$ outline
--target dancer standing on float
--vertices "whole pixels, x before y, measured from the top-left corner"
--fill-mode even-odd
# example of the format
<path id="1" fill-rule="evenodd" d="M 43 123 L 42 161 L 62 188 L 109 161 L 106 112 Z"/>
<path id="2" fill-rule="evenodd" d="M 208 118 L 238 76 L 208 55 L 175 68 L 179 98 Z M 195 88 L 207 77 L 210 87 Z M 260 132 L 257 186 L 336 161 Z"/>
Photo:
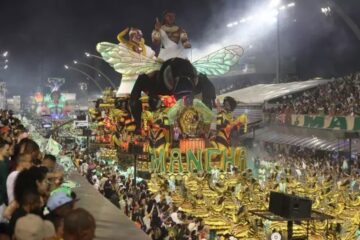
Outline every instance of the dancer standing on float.
<path id="1" fill-rule="evenodd" d="M 155 28 L 152 33 L 152 42 L 156 45 L 160 45 L 160 52 L 158 58 L 165 61 L 171 58 L 177 57 L 182 58 L 188 58 L 189 53 L 188 49 L 192 48 L 191 47 L 186 31 L 182 28 L 176 25 L 175 22 L 176 16 L 174 12 L 170 11 L 165 11 L 163 15 L 163 19 L 162 23 L 156 18 Z"/>
<path id="2" fill-rule="evenodd" d="M 224 150 L 229 153 L 231 150 L 231 131 L 236 127 L 244 126 L 244 133 L 247 132 L 247 117 L 244 113 L 235 119 L 233 117 L 233 113 L 237 105 L 236 100 L 230 96 L 224 97 L 222 109 L 220 106 L 218 111 L 216 123 L 217 134 L 216 135 L 211 142 L 211 145 L 215 148 L 224 151 Z M 236 158 L 238 159 L 239 163 L 240 170 L 244 170 L 246 167 L 246 163 L 240 159 L 243 153 L 242 153 L 240 148 L 235 148 L 236 153 Z M 225 166 L 219 166 L 224 169 Z"/>
<path id="3" fill-rule="evenodd" d="M 116 36 L 119 42 L 120 43 L 116 44 L 106 42 L 102 42 L 97 45 L 97 51 L 101 53 L 105 61 L 112 65 L 117 64 L 117 67 L 114 69 L 121 69 L 120 73 L 122 74 L 121 83 L 119 88 L 116 94 L 118 96 L 126 96 L 130 95 L 138 75 L 131 70 L 131 68 L 135 68 L 137 67 L 132 65 L 140 62 L 147 63 L 148 60 L 155 61 L 155 53 L 150 47 L 145 44 L 145 41 L 141 30 L 136 28 L 126 28 Z M 125 64 L 118 64 L 124 61 L 124 59 L 129 59 L 131 59 L 130 63 L 125 61 Z M 126 39 L 126 35 L 128 35 L 128 39 Z M 121 62 L 119 59 L 123 59 Z"/>
<path id="4" fill-rule="evenodd" d="M 129 49 L 133 50 L 135 52 L 144 56 L 150 57 L 154 57 L 155 53 L 149 46 L 145 45 L 145 41 L 143 37 L 143 34 L 141 30 L 136 28 L 131 28 L 130 31 L 128 27 L 126 29 L 119 33 L 117 36 L 118 41 L 123 44 Z M 128 34 L 129 36 L 129 40 L 128 40 L 124 37 Z"/>
<path id="5" fill-rule="evenodd" d="M 129 28 L 127 28 L 121 32 L 117 35 L 117 38 L 120 43 L 121 44 L 125 45 L 127 49 L 131 50 L 147 58 L 155 58 L 155 53 L 150 47 L 145 44 L 145 40 L 144 40 L 142 31 L 141 30 L 136 28 L 131 28 L 129 31 Z M 129 75 L 123 74 L 122 76 L 121 83 L 116 95 L 119 96 L 129 95 L 131 92 L 138 76 L 136 75 Z M 128 41 L 125 37 L 128 32 Z"/>
<path id="6" fill-rule="evenodd" d="M 231 146 L 230 141 L 230 136 L 231 130 L 234 126 L 230 125 L 232 124 L 234 120 L 233 116 L 233 112 L 235 109 L 237 104 L 235 99 L 231 97 L 227 96 L 228 97 L 225 97 L 223 101 L 223 105 L 222 109 L 219 109 L 219 111 L 217 115 L 216 124 L 217 134 L 214 140 L 214 141 L 213 145 L 221 149 L 222 148 L 228 148 Z"/>
<path id="7" fill-rule="evenodd" d="M 137 130 L 140 130 L 142 109 L 140 99 L 142 93 L 149 95 L 174 95 L 177 100 L 185 95 L 195 95 L 201 93 L 203 102 L 210 108 L 212 107 L 215 99 L 215 88 L 207 76 L 217 76 L 222 75 L 230 71 L 231 67 L 237 63 L 243 53 L 243 49 L 239 46 L 235 45 L 225 47 L 196 60 L 192 62 L 180 57 L 187 57 L 186 51 L 191 47 L 186 32 L 180 27 L 175 25 L 175 14 L 167 11 L 164 15 L 164 25 L 157 21 L 154 32 L 152 34 L 154 42 L 161 43 L 161 50 L 158 58 L 146 56 L 138 53 L 139 49 L 123 42 L 116 44 L 105 42 L 97 43 L 97 50 L 101 55 L 105 61 L 109 63 L 116 71 L 122 74 L 123 80 L 117 95 L 121 95 L 125 79 L 136 79 L 136 84 L 126 89 L 125 95 L 131 93 L 130 103 L 132 115 L 136 122 Z M 132 36 L 129 41 L 139 40 L 139 37 Z M 125 34 L 121 34 L 120 37 L 125 36 Z M 146 51 L 146 55 L 150 54 Z"/>

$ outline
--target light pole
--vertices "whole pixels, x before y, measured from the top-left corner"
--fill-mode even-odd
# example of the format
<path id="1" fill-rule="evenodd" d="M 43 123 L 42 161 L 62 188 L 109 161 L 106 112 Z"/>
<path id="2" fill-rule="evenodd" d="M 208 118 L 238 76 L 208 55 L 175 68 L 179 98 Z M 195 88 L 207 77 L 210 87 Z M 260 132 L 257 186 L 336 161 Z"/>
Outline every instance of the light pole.
<path id="1" fill-rule="evenodd" d="M 259 23 L 265 24 L 266 23 L 276 23 L 276 36 L 274 35 L 275 41 L 276 47 L 275 45 L 276 51 L 276 65 L 274 70 L 276 75 L 275 80 L 276 83 L 280 83 L 281 79 L 281 66 L 280 31 L 280 13 L 294 7 L 296 2 L 282 3 L 282 0 L 271 0 L 268 5 L 264 6 L 253 12 L 254 13 L 237 21 L 231 22 L 226 25 L 229 28 L 236 27 L 236 26 L 250 22 L 259 22 L 255 27 L 251 27 L 246 31 L 257 31 L 259 30 L 254 28 L 260 26 Z"/>
<path id="2" fill-rule="evenodd" d="M 276 60 L 276 83 L 279 84 L 280 82 L 280 63 L 281 65 L 280 58 L 281 57 L 280 50 L 280 23 L 279 18 L 280 12 L 278 12 L 277 16 L 276 39 L 276 47 L 277 51 Z"/>
<path id="3" fill-rule="evenodd" d="M 91 80 L 97 87 L 102 93 L 103 91 L 103 89 L 95 79 L 90 76 L 90 75 L 83 71 L 74 67 L 68 65 L 64 65 L 64 68 L 67 70 L 72 70 L 78 72 L 82 74 Z"/>
<path id="4" fill-rule="evenodd" d="M 276 9 L 277 12 L 276 17 L 276 79 L 276 83 L 280 83 L 280 63 L 281 65 L 280 59 L 281 55 L 280 54 L 280 24 L 279 22 L 280 18 L 279 16 L 281 11 L 279 11 L 285 9 L 283 8 L 284 6 L 279 7 L 280 3 L 281 5 L 281 0 L 273 0 L 269 3 L 271 7 Z"/>
<path id="5" fill-rule="evenodd" d="M 278 6 L 281 4 L 281 0 L 272 0 L 270 4 L 271 4 L 271 6 L 276 8 L 276 13 L 277 11 L 276 18 L 276 82 L 277 84 L 281 82 L 281 55 L 280 36 L 280 13 L 284 10 L 295 6 L 295 4 L 294 2 L 288 3 L 289 4 Z"/>
<path id="6" fill-rule="evenodd" d="M 7 93 L 6 83 L 4 82 L 0 82 L 0 107 L 1 109 L 5 109 L 6 107 L 6 91 Z"/>
<path id="7" fill-rule="evenodd" d="M 104 77 L 113 88 L 116 89 L 116 88 L 115 84 L 111 81 L 111 79 L 100 70 L 96 68 L 89 64 L 81 62 L 77 60 L 73 60 L 73 62 L 76 66 L 77 64 L 85 66 L 94 70 Z"/>

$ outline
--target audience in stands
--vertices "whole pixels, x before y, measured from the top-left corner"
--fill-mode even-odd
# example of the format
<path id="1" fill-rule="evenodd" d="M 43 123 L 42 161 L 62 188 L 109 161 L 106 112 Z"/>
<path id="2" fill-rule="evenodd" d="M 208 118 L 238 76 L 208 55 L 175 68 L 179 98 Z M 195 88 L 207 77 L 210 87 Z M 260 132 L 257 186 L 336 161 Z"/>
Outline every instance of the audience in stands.
<path id="1" fill-rule="evenodd" d="M 268 113 L 289 114 L 311 114 L 337 116 L 360 116 L 360 73 L 358 73 L 334 80 L 310 90 L 304 91 L 303 94 L 297 97 L 287 96 L 284 97 L 282 102 L 279 103 L 277 107 L 266 109 L 263 110 Z"/>

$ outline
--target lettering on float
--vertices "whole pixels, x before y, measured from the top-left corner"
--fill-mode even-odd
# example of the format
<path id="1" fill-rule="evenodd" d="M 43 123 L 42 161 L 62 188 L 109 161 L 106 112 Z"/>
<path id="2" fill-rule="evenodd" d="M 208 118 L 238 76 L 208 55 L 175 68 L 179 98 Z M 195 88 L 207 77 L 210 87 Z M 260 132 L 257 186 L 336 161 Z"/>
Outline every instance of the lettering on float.
<path id="1" fill-rule="evenodd" d="M 155 172 L 165 172 L 166 167 L 165 162 L 165 153 L 164 149 L 161 149 L 158 151 L 155 150 L 150 152 L 151 166 L 151 170 Z"/>
<path id="2" fill-rule="evenodd" d="M 196 150 L 195 152 L 192 150 L 188 150 L 182 155 L 179 148 L 175 148 L 170 150 L 169 157 L 166 157 L 165 150 L 163 149 L 154 150 L 150 152 L 151 166 L 151 170 L 154 172 L 163 173 L 167 172 L 174 173 L 174 172 L 183 173 L 184 171 L 188 172 L 199 171 L 204 171 L 209 172 L 213 169 L 212 165 L 216 160 L 222 167 L 225 171 L 230 164 L 234 166 L 238 165 L 242 168 L 246 166 L 246 164 L 242 162 L 246 160 L 239 155 L 245 153 L 237 149 L 231 148 L 228 150 L 221 150 L 214 148 L 207 148 L 203 150 Z M 183 166 L 186 161 L 186 167 Z"/>

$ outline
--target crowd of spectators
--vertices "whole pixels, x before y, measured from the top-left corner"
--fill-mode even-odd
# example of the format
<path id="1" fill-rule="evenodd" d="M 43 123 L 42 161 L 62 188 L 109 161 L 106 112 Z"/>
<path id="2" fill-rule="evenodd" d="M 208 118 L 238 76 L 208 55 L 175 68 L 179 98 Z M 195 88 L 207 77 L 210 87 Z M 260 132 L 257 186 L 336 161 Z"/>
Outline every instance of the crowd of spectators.
<path id="1" fill-rule="evenodd" d="M 63 180 L 64 173 L 55 156 L 42 153 L 37 143 L 33 141 L 19 119 L 15 118 L 10 111 L 1 111 L 0 118 L 0 239 L 32 240 L 45 239 L 85 240 L 94 238 L 95 230 L 95 220 L 88 211 L 75 207 L 77 198 L 75 193 L 60 187 Z M 120 209 L 141 229 L 153 239 L 165 239 L 169 240 L 178 239 L 195 240 L 210 239 L 211 231 L 202 219 L 183 212 L 173 201 L 171 191 L 170 184 L 164 184 L 159 192 L 153 193 L 149 190 L 147 181 L 139 181 L 135 183 L 131 174 L 125 177 L 112 166 L 98 162 L 94 156 L 74 153 L 76 162 L 80 171 L 96 189 Z M 284 145 L 279 147 L 271 143 L 263 143 L 257 162 L 261 161 L 282 163 L 282 170 L 289 166 L 299 178 L 305 175 L 314 174 L 321 178 L 331 176 L 340 183 L 348 181 L 353 189 L 359 191 L 360 164 L 358 159 L 348 159 L 344 156 L 326 152 L 319 152 L 309 149 L 301 149 Z M 235 239 L 228 235 L 222 239 Z"/>
<path id="2" fill-rule="evenodd" d="M 159 192 L 154 193 L 150 192 L 146 181 L 139 181 L 135 184 L 132 175 L 126 177 L 122 175 L 112 166 L 97 161 L 87 155 L 80 155 L 78 163 L 80 171 L 97 190 L 116 206 L 122 210 L 136 225 L 150 236 L 153 240 L 167 239 L 180 239 L 189 240 L 210 239 L 211 232 L 208 226 L 204 223 L 203 219 L 195 217 L 181 211 L 182 210 L 173 203 L 170 184 L 164 184 Z M 349 182 L 351 187 L 352 191 L 360 192 L 360 162 L 356 159 L 348 160 L 344 155 L 321 151 L 317 151 L 310 149 L 302 149 L 297 147 L 284 145 L 278 145 L 271 143 L 263 143 L 257 145 L 262 149 L 257 151 L 258 152 L 256 161 L 258 165 L 262 161 L 279 165 L 278 171 L 279 181 L 287 168 L 291 169 L 295 177 L 302 178 L 305 182 L 307 176 L 315 176 L 320 180 L 332 176 L 334 185 Z M 233 236 L 227 235 L 214 239 L 235 239 Z"/>
<path id="3" fill-rule="evenodd" d="M 276 107 L 264 109 L 264 112 L 282 114 L 309 114 L 318 115 L 341 116 L 360 116 L 360 73 L 356 74 L 353 74 L 328 82 L 310 90 L 304 91 L 300 96 L 291 96 L 293 95 L 284 96 L 282 100 L 278 102 Z"/>
<path id="4" fill-rule="evenodd" d="M 135 224 L 139 228 L 149 235 L 151 239 L 158 240 L 164 239 L 169 240 L 198 240 L 209 239 L 210 230 L 201 218 L 194 217 L 181 211 L 174 203 L 171 196 L 171 192 L 168 185 L 165 184 L 160 192 L 154 193 L 150 192 L 146 180 L 139 181 L 135 184 L 131 174 L 126 177 L 118 172 L 113 170 L 114 168 L 110 166 L 103 165 L 98 162 L 91 159 L 91 157 L 82 155 L 78 156 L 79 160 L 79 167 L 80 171 L 96 189 L 108 199 L 116 206 L 122 210 Z M 231 236 L 225 235 L 220 239 L 236 239 Z M 83 160 L 85 157 L 87 161 Z"/>
<path id="5" fill-rule="evenodd" d="M 342 182 L 347 181 L 352 183 L 351 187 L 355 190 L 360 192 L 360 160 L 357 155 L 349 159 L 346 153 L 331 152 L 281 144 L 277 144 L 268 142 L 262 142 L 257 144 L 256 150 L 257 154 L 256 153 L 257 162 L 260 163 L 261 161 L 277 163 L 283 167 L 283 169 L 288 168 L 292 169 L 294 174 L 298 177 L 302 177 L 313 174 L 322 177 L 326 177 L 331 176 L 335 182 Z"/>
<path id="6" fill-rule="evenodd" d="M 75 209 L 76 195 L 70 189 L 62 188 L 61 184 L 63 180 L 64 173 L 55 156 L 42 153 L 38 144 L 29 136 L 28 132 L 19 119 L 15 117 L 11 111 L 0 110 L 0 240 L 15 240 L 55 240 L 59 239 L 70 240 L 90 240 L 94 238 L 95 225 L 95 221 L 91 214 L 82 208 Z"/>

